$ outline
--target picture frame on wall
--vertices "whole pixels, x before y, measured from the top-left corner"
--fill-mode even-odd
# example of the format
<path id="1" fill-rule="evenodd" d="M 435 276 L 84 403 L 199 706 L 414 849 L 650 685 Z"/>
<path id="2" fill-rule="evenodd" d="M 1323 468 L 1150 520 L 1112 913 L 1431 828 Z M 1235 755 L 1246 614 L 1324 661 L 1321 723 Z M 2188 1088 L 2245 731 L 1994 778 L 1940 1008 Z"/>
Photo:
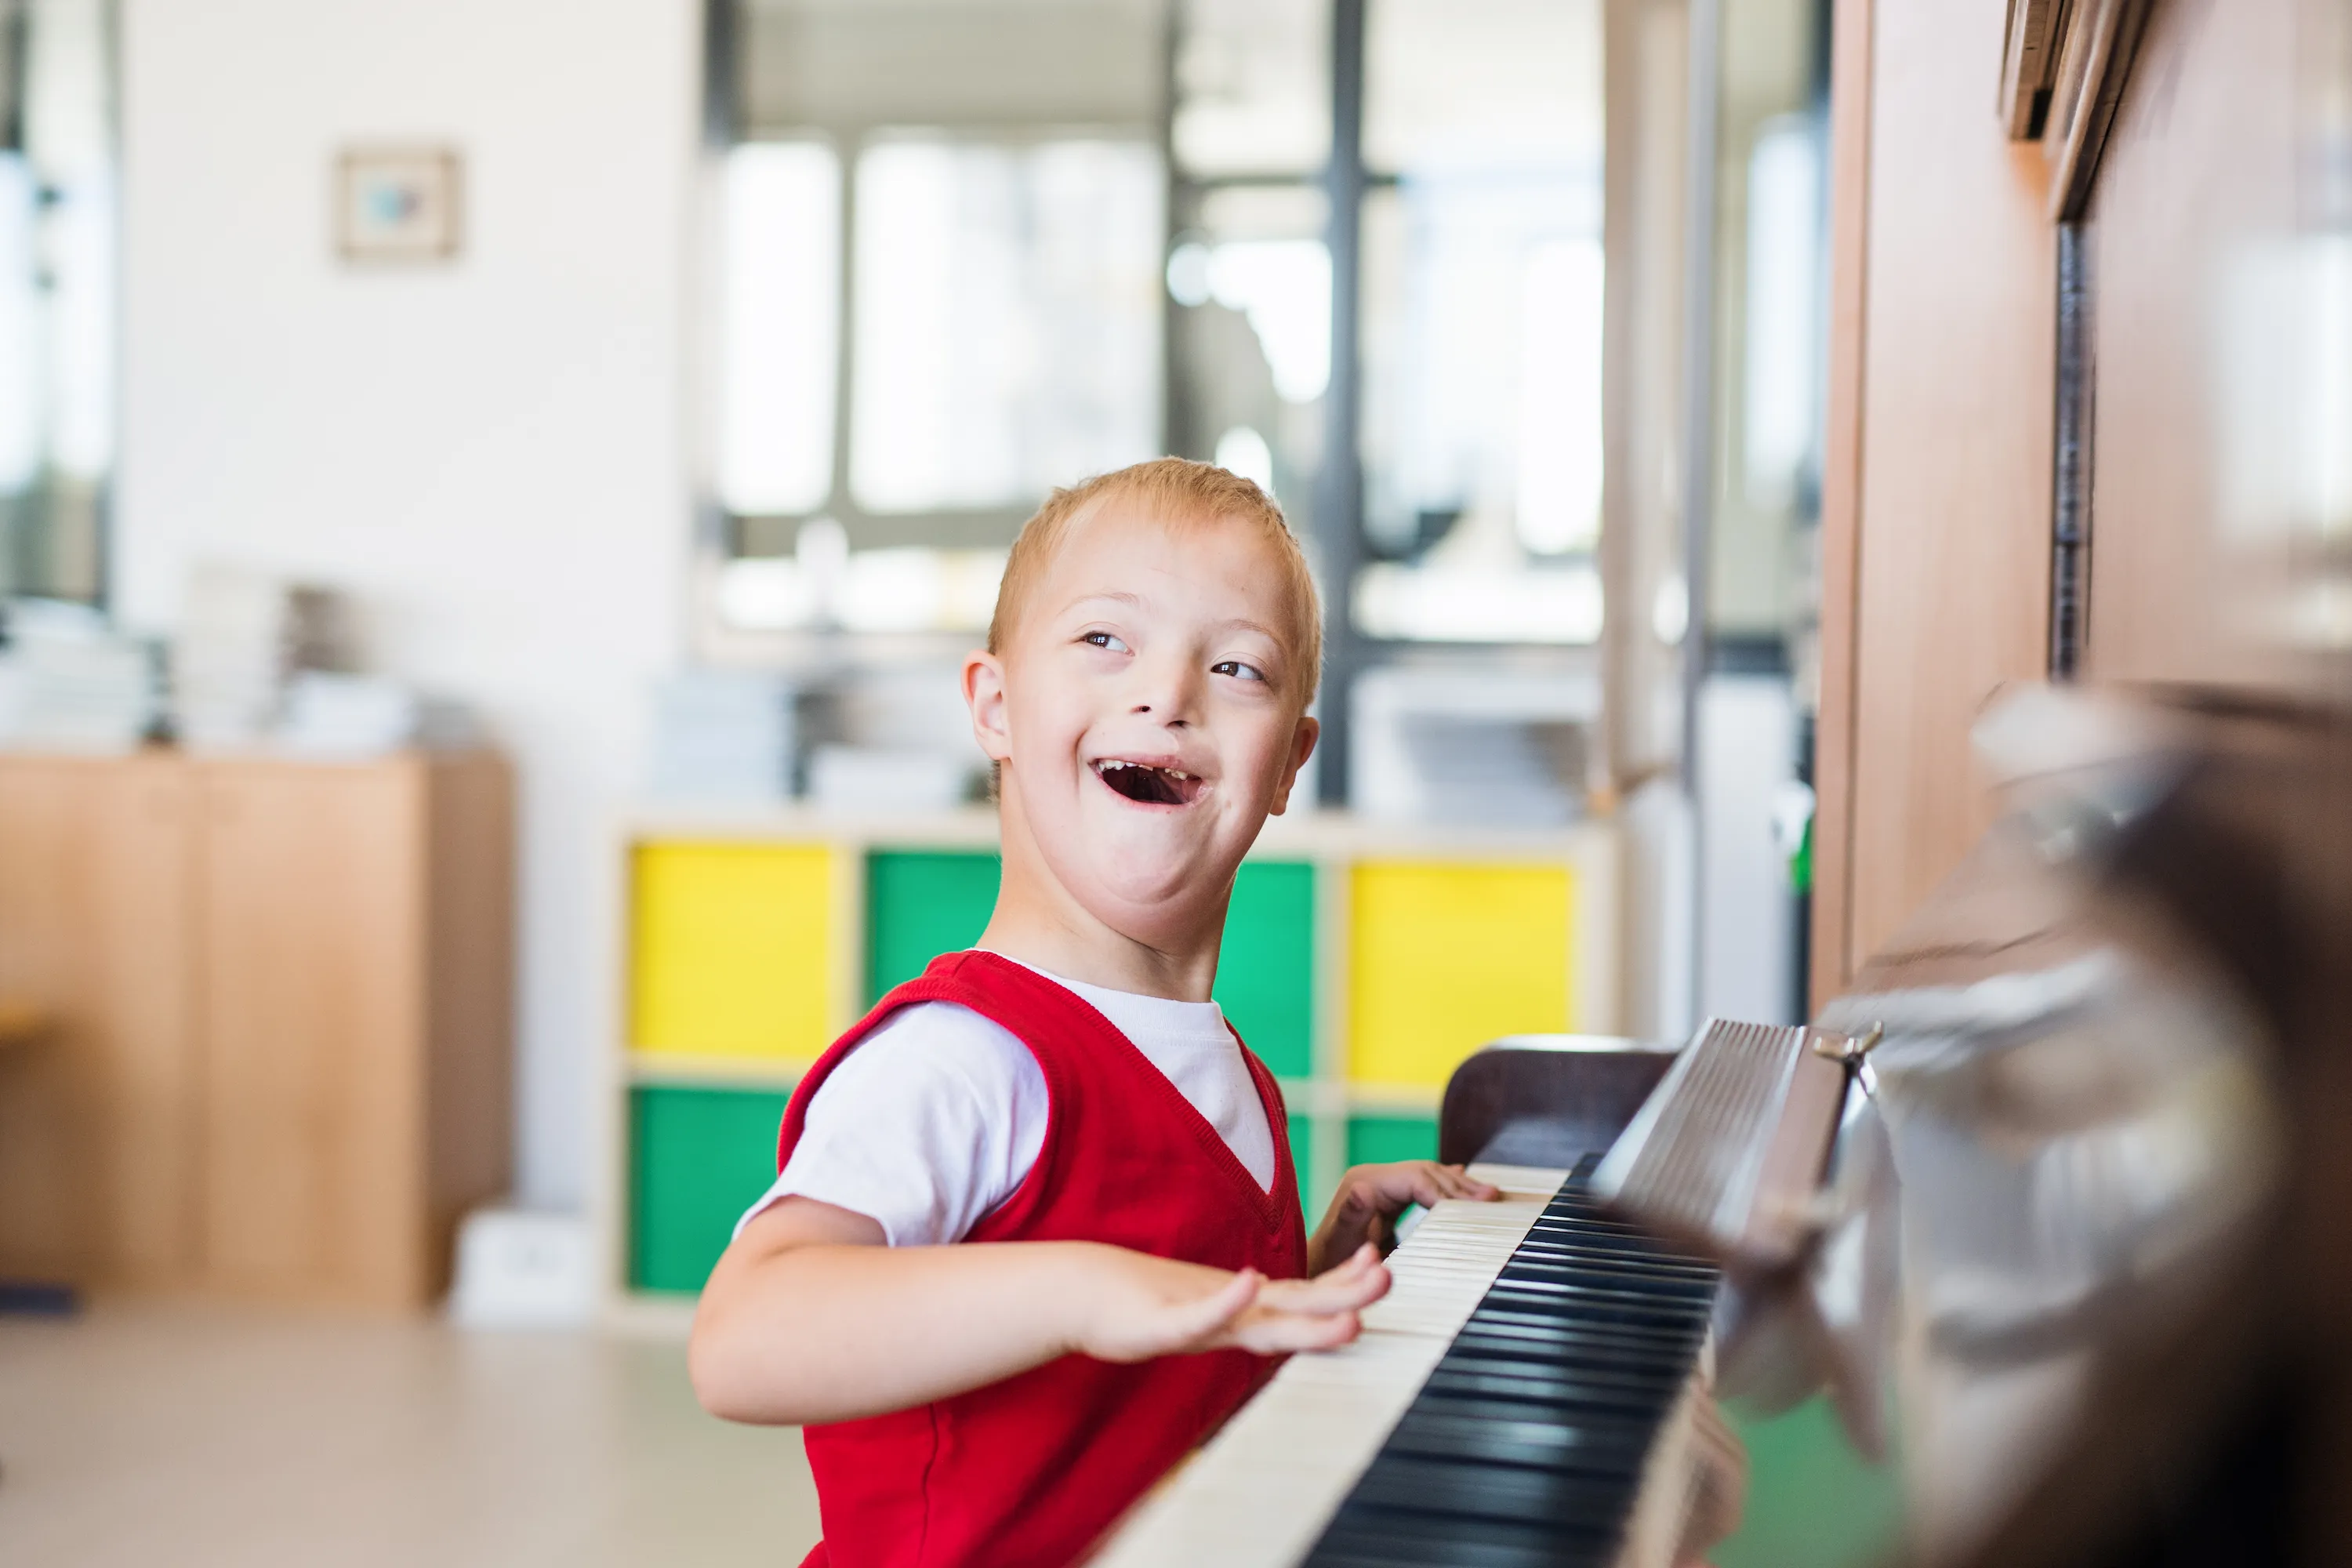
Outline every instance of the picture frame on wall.
<path id="1" fill-rule="evenodd" d="M 340 258 L 350 264 L 429 264 L 450 261 L 459 254 L 462 237 L 462 159 L 455 149 L 444 146 L 352 146 L 339 153 L 335 168 L 335 246 Z"/>

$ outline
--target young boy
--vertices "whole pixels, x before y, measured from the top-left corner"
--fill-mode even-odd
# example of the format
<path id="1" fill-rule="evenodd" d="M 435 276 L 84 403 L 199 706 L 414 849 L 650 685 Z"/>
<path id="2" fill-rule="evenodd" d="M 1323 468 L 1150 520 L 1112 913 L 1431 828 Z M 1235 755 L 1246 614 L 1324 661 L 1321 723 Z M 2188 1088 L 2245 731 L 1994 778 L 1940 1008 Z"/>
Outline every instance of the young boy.
<path id="1" fill-rule="evenodd" d="M 781 1132 L 779 1178 L 717 1266 L 700 1302 L 691 1348 L 692 1379 L 706 1407 L 737 1421 L 803 1424 L 826 1531 L 808 1564 L 1056 1564 L 1073 1561 L 1150 1485 L 1255 1391 L 1278 1353 L 1342 1345 L 1389 1283 L 1379 1246 L 1407 1203 L 1494 1194 L 1457 1169 L 1423 1162 L 1353 1168 L 1313 1237 L 1305 1234 L 1278 1089 L 1209 1000 L 1234 872 L 1269 814 L 1280 814 L 1318 733 L 1306 710 L 1319 678 L 1320 626 L 1312 579 L 1278 510 L 1253 483 L 1206 465 L 1161 458 L 1056 492 L 1024 529 L 1009 561 L 986 650 L 968 656 L 962 677 L 977 740 L 998 768 L 1003 849 L 1001 894 L 977 949 L 939 958 L 828 1050 L 794 1093 Z"/>

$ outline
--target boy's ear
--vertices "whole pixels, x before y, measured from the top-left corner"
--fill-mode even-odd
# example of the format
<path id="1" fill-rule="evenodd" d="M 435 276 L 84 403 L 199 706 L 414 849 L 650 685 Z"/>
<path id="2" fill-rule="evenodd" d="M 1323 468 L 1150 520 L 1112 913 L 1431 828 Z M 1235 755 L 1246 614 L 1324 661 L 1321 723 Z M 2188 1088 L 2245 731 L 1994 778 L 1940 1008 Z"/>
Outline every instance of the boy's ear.
<path id="1" fill-rule="evenodd" d="M 1286 812 L 1289 797 L 1300 770 L 1312 753 L 1319 737 L 1319 721 L 1312 717 L 1301 716 L 1295 728 L 1289 757 L 1269 808 L 1269 815 L 1279 816 Z"/>
<path id="2" fill-rule="evenodd" d="M 1010 741 L 1007 728 L 1003 667 L 999 656 L 977 648 L 967 655 L 961 671 L 962 690 L 971 718 L 974 738 L 985 754 L 999 763 L 1010 758 Z"/>

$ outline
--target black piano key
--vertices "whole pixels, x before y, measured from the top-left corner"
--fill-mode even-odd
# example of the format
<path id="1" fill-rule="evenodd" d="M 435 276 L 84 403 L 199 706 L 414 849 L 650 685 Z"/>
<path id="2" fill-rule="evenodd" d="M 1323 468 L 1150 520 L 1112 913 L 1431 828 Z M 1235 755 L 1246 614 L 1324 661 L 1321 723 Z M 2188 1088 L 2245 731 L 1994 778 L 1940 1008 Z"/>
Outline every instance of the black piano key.
<path id="1" fill-rule="evenodd" d="M 1507 1289 L 1500 1294 L 1491 1291 L 1472 1321 L 1496 1336 L 1521 1334 L 1565 1344 L 1608 1344 L 1675 1346 L 1689 1335 L 1694 1322 L 1704 1324 L 1704 1318 L 1695 1313 L 1663 1326 L 1612 1321 L 1567 1313 L 1559 1299 L 1513 1297 Z"/>
<path id="2" fill-rule="evenodd" d="M 1423 1385 L 1433 1398 L 1459 1393 L 1465 1396 L 1547 1398 L 1561 1402 L 1582 1401 L 1608 1406 L 1628 1404 L 1648 1407 L 1677 1392 L 1687 1376 L 1688 1358 L 1678 1366 L 1606 1366 L 1545 1359 L 1475 1353 L 1444 1358 Z"/>
<path id="3" fill-rule="evenodd" d="M 1432 1377 L 1428 1389 L 1432 1401 L 1465 1401 L 1501 1410 L 1516 1405 L 1529 1415 L 1547 1419 L 1591 1418 L 1602 1421 L 1629 1414 L 1646 1416 L 1678 1392 L 1680 1383 L 1646 1385 L 1627 1382 L 1596 1383 L 1530 1375 L 1517 1378 L 1448 1371 Z"/>
<path id="4" fill-rule="evenodd" d="M 1599 1212 L 1583 1190 L 1597 1156 L 1582 1162 L 1504 1268 L 1306 1560 L 1312 1568 L 1413 1568 L 1607 1564 L 1614 1555 L 1660 1425 L 1681 1394 L 1712 1312 L 1717 1273 L 1705 1262 L 1671 1253 L 1632 1226 Z"/>
<path id="5" fill-rule="evenodd" d="M 1360 1484 L 1404 1500 L 1414 1513 L 1601 1530 L 1601 1520 L 1615 1526 L 1617 1511 L 1630 1500 L 1632 1483 L 1617 1479 L 1565 1475 L 1533 1468 L 1413 1455 L 1392 1455 L 1384 1451 L 1374 1459 Z"/>
<path id="6" fill-rule="evenodd" d="M 1448 1384 L 1442 1392 L 1433 1390 L 1431 1411 L 1458 1411 L 1497 1421 L 1513 1418 L 1580 1424 L 1601 1428 L 1631 1421 L 1654 1423 L 1660 1402 L 1675 1391 L 1602 1390 L 1566 1385 L 1503 1391 L 1464 1389 Z"/>
<path id="7" fill-rule="evenodd" d="M 1323 1568 L 1418 1568 L 1440 1563 L 1451 1568 L 1604 1568 L 1615 1548 L 1601 1534 L 1568 1536 L 1552 1528 L 1497 1521 L 1417 1515 L 1405 1510 L 1386 1510 L 1335 1522 L 1318 1546 L 1315 1562 Z"/>
<path id="8" fill-rule="evenodd" d="M 1567 1478 L 1630 1479 L 1638 1477 L 1654 1425 L 1633 1412 L 1583 1412 L 1570 1419 L 1534 1420 L 1532 1412 L 1491 1402 L 1448 1402 L 1444 1407 L 1411 1412 L 1383 1443 L 1383 1452 L 1396 1457 L 1464 1463 L 1508 1465 Z"/>
<path id="9" fill-rule="evenodd" d="M 1570 1374 L 1589 1371 L 1603 1374 L 1627 1374 L 1674 1381 L 1686 1370 L 1696 1336 L 1680 1334 L 1652 1340 L 1570 1331 L 1548 1332 L 1534 1323 L 1473 1322 L 1461 1331 L 1447 1360 L 1468 1363 L 1539 1364 Z"/>

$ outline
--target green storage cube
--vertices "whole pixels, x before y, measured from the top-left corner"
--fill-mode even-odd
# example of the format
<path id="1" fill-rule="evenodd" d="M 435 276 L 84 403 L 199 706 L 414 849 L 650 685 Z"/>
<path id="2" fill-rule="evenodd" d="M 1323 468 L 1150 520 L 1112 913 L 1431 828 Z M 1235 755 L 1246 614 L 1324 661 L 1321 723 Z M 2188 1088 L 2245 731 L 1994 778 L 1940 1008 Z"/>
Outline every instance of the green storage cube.
<path id="1" fill-rule="evenodd" d="M 1314 984 L 1314 869 L 1308 863 L 1246 861 L 1239 869 L 1230 907 L 1213 994 L 1241 1036 L 1278 1078 L 1303 1079 L 1312 1076 L 1312 1001 Z"/>
<path id="2" fill-rule="evenodd" d="M 777 1135 L 789 1096 L 782 1091 L 665 1087 L 638 1087 L 631 1096 L 629 1280 L 635 1289 L 698 1292 L 730 1240 L 735 1222 L 774 1180 Z"/>
<path id="3" fill-rule="evenodd" d="M 1437 1158 L 1438 1127 L 1434 1117 L 1408 1115 L 1355 1115 L 1348 1121 L 1348 1165 Z"/>
<path id="4" fill-rule="evenodd" d="M 978 941 L 993 910 L 1000 877 L 998 856 L 985 852 L 877 851 L 868 858 L 866 1004 L 870 1006 L 895 986 L 915 977 L 940 953 L 967 949 Z"/>

